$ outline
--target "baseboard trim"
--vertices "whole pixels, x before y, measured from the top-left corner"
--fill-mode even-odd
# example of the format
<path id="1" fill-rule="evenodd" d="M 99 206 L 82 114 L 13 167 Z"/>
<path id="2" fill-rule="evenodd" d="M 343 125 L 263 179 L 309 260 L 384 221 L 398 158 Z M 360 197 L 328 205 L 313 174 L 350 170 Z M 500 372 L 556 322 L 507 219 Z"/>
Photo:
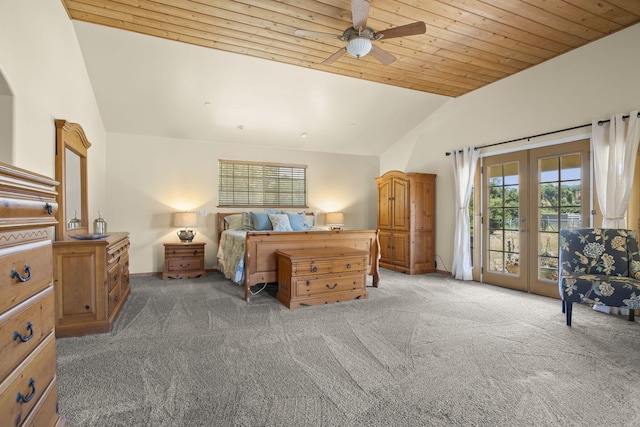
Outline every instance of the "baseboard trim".
<path id="1" fill-rule="evenodd" d="M 158 276 L 162 276 L 164 272 L 147 272 L 145 273 L 132 273 L 131 272 L 130 277 L 141 277 Z M 216 269 L 205 269 L 206 272 L 217 272 L 220 270 Z"/>

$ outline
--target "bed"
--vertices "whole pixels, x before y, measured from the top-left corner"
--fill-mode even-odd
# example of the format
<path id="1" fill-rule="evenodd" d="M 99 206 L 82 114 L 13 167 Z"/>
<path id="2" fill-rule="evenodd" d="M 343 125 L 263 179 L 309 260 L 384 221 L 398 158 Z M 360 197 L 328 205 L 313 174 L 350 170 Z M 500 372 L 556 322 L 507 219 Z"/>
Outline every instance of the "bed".
<path id="1" fill-rule="evenodd" d="M 336 230 L 310 229 L 302 231 L 248 231 L 231 227 L 225 219 L 228 215 L 235 215 L 239 213 L 226 213 L 218 212 L 218 267 L 225 277 L 243 286 L 245 300 L 249 303 L 251 295 L 251 287 L 258 284 L 277 282 L 277 251 L 305 248 L 350 247 L 368 251 L 369 262 L 367 269 L 368 275 L 372 276 L 372 286 L 378 287 L 379 281 L 379 243 L 377 230 Z"/>

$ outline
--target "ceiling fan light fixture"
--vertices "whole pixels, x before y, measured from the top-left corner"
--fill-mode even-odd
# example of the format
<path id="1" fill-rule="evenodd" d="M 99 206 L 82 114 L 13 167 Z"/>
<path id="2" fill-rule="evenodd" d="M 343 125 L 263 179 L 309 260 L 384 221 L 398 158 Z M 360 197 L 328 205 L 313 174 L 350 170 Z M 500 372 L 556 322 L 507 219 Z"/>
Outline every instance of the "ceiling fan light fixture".
<path id="1" fill-rule="evenodd" d="M 346 49 L 348 53 L 357 58 L 363 57 L 369 53 L 372 47 L 372 44 L 370 39 L 363 37 L 355 37 L 350 39 L 347 43 Z"/>

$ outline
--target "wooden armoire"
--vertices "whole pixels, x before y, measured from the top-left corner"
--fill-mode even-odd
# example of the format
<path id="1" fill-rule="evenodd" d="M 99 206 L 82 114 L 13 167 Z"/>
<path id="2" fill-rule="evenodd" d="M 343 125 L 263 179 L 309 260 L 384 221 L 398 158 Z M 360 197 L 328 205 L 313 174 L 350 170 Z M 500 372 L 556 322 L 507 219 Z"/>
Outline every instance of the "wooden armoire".
<path id="1" fill-rule="evenodd" d="M 376 179 L 378 186 L 378 205 L 377 220 L 379 232 L 380 250 L 380 266 L 386 268 L 410 274 L 420 274 L 436 272 L 435 249 L 435 174 L 411 173 L 406 173 L 398 171 L 390 171 Z"/>

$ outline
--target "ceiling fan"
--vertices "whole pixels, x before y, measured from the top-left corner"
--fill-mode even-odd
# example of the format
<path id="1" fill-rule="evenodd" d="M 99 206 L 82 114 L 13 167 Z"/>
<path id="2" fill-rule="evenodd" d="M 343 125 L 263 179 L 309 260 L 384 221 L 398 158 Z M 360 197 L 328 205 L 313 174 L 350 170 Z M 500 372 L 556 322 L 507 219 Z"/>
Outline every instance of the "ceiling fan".
<path id="1" fill-rule="evenodd" d="M 335 53 L 323 61 L 322 64 L 329 65 L 339 58 L 346 52 L 357 58 L 363 57 L 369 53 L 380 62 L 384 65 L 388 65 L 397 59 L 394 56 L 376 45 L 372 44 L 373 41 L 422 34 L 426 32 L 426 26 L 424 22 L 417 22 L 377 32 L 370 27 L 366 26 L 367 21 L 371 4 L 366 0 L 352 0 L 351 5 L 353 26 L 347 28 L 342 35 L 296 29 L 294 34 L 298 36 L 318 37 L 327 38 L 335 38 L 347 42 L 346 46 Z"/>

